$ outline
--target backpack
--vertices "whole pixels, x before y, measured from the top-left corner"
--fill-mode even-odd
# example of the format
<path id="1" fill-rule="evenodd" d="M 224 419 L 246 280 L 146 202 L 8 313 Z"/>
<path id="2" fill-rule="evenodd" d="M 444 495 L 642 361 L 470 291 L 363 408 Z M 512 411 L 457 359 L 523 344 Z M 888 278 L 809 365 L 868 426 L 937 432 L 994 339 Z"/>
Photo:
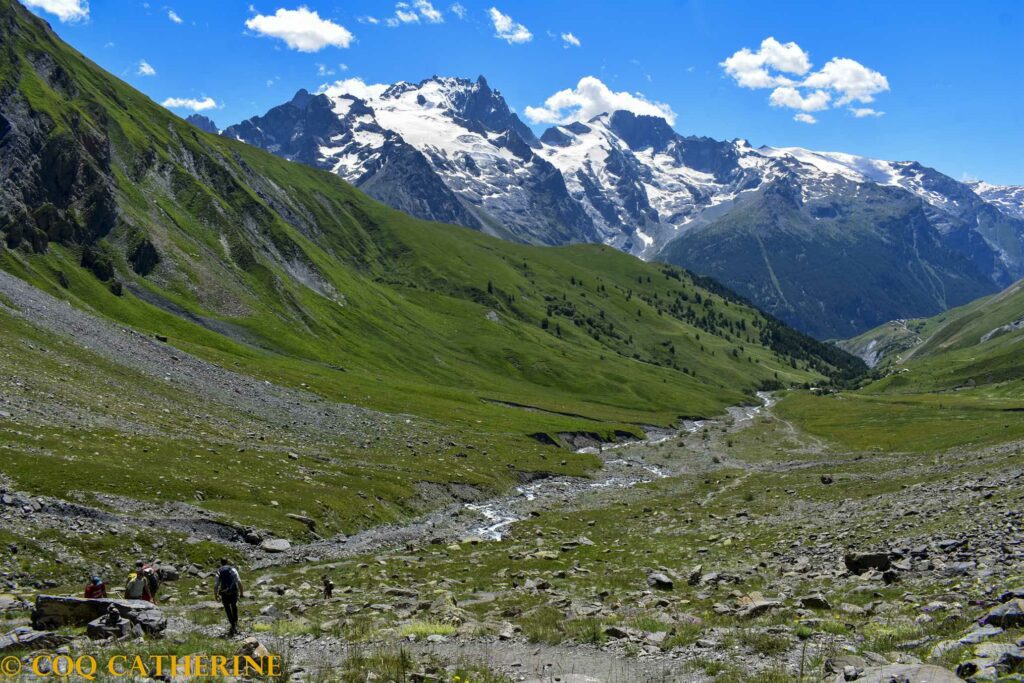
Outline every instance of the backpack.
<path id="1" fill-rule="evenodd" d="M 145 575 L 151 595 L 155 596 L 160 586 L 160 581 L 156 570 L 152 569 L 148 569 L 145 574 Z"/>
<path id="2" fill-rule="evenodd" d="M 125 594 L 125 599 L 139 600 L 143 599 L 149 586 L 145 578 L 136 578 L 131 580 L 126 587 Z"/>
<path id="3" fill-rule="evenodd" d="M 230 566 L 222 566 L 217 573 L 217 578 L 219 585 L 219 590 L 221 594 L 234 594 L 238 593 L 238 577 L 235 569 Z"/>

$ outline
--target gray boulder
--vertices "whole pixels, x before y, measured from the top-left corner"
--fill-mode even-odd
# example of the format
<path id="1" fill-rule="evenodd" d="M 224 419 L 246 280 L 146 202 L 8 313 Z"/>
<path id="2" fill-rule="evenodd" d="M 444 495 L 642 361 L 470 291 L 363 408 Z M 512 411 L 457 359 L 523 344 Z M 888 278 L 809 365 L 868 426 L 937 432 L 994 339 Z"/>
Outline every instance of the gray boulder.
<path id="1" fill-rule="evenodd" d="M 981 624 L 1006 628 L 1014 628 L 1024 626 L 1024 599 L 1016 598 L 995 607 L 986 614 L 981 620 Z"/>
<path id="2" fill-rule="evenodd" d="M 264 551 L 272 553 L 279 553 L 288 551 L 291 547 L 289 541 L 282 539 L 266 539 L 261 543 L 261 547 Z"/>
<path id="3" fill-rule="evenodd" d="M 647 578 L 647 584 L 652 588 L 663 590 L 673 590 L 674 586 L 674 582 L 673 579 L 663 572 L 657 572 L 653 571 L 648 573 Z"/>
<path id="4" fill-rule="evenodd" d="M 876 570 L 880 572 L 884 572 L 890 569 L 892 565 L 892 559 L 889 553 L 885 552 L 863 552 L 859 553 L 847 553 L 844 557 L 844 563 L 846 567 L 851 573 L 859 575 L 871 570 Z"/>
<path id="5" fill-rule="evenodd" d="M 816 609 L 829 610 L 833 608 L 830 603 L 824 595 L 820 593 L 816 593 L 797 598 L 797 602 L 802 608 L 809 609 Z"/>
<path id="6" fill-rule="evenodd" d="M 967 679 L 976 679 L 994 680 L 1003 675 L 1019 672 L 1024 664 L 1024 653 L 1019 646 L 1007 643 L 983 643 L 974 648 L 975 658 L 961 663 L 957 666 L 957 674 L 961 677 Z"/>
<path id="7" fill-rule="evenodd" d="M 155 568 L 161 581 L 168 582 L 174 582 L 180 580 L 180 573 L 176 567 L 169 565 L 160 565 Z"/>
<path id="8" fill-rule="evenodd" d="M 889 665 L 878 667 L 872 667 L 865 669 L 861 672 L 852 672 L 855 678 L 848 678 L 844 673 L 840 673 L 830 680 L 829 683 L 844 683 L 850 680 L 854 680 L 858 683 L 962 683 L 961 679 L 954 673 L 944 668 L 928 665 Z"/>
<path id="9" fill-rule="evenodd" d="M 72 637 L 58 634 L 47 631 L 35 631 L 27 627 L 20 627 L 0 636 L 0 654 L 20 650 L 51 650 L 71 642 Z"/>

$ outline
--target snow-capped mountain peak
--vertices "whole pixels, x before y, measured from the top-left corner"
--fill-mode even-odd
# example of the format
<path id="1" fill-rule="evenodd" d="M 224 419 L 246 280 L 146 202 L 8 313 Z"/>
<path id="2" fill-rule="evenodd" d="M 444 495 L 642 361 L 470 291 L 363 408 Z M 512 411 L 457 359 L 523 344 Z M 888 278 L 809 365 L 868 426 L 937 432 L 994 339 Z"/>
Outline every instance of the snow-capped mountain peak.
<path id="1" fill-rule="evenodd" d="M 233 127 L 226 133 L 293 159 L 331 170 L 374 196 L 422 218 L 459 223 L 505 237 L 540 243 L 600 240 L 586 212 L 570 198 L 558 171 L 536 152 L 543 146 L 532 131 L 513 113 L 499 92 L 493 90 L 482 76 L 473 80 L 435 76 L 418 83 L 400 82 L 387 87 L 344 82 L 323 89 L 318 96 L 301 90 L 292 101 L 261 116 Z M 319 114 L 329 112 L 331 121 L 320 121 Z"/>
<path id="2" fill-rule="evenodd" d="M 996 185 L 980 181 L 966 183 L 977 195 L 1003 212 L 1008 215 L 1024 220 L 1024 186 L 1016 186 Z"/>
<path id="3" fill-rule="evenodd" d="M 418 217 L 461 224 L 505 238 L 534 243 L 602 242 L 647 258 L 666 258 L 701 271 L 685 251 L 699 243 L 712 256 L 725 245 L 703 245 L 701 234 L 745 230 L 735 243 L 752 252 L 733 255 L 746 269 L 769 257 L 746 241 L 777 225 L 785 258 L 802 259 L 835 236 L 859 233 L 857 248 L 870 251 L 873 262 L 892 245 L 911 245 L 913 252 L 894 254 L 892 263 L 903 263 L 924 248 L 929 255 L 923 259 L 947 275 L 940 287 L 923 274 L 921 301 L 943 298 L 946 285 L 975 293 L 986 281 L 1001 286 L 1024 272 L 1024 189 L 964 184 L 914 161 L 889 161 L 839 152 L 820 152 L 798 147 L 754 147 L 745 139 L 726 141 L 679 134 L 663 118 L 616 110 L 548 129 L 538 138 L 482 76 L 474 80 L 434 76 L 423 81 L 378 85 L 346 80 L 312 94 L 302 90 L 287 103 L 223 132 L 291 159 L 330 170 L 382 201 Z M 803 286 L 813 267 L 798 269 L 790 284 L 771 276 L 757 287 L 727 274 L 732 260 L 715 272 L 769 310 L 788 316 L 785 290 Z M 852 303 L 845 324 L 833 319 L 823 333 L 844 329 L 859 313 L 859 304 Z"/>

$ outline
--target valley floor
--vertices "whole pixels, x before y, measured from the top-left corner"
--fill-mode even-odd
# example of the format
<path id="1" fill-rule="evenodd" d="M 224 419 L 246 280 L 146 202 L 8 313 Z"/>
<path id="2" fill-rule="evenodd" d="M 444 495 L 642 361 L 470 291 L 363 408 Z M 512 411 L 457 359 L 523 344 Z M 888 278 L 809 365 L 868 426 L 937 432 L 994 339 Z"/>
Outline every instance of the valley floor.
<path id="1" fill-rule="evenodd" d="M 606 468 L 587 479 L 555 478 L 535 482 L 497 499 L 450 505 L 417 521 L 319 541 L 279 554 L 235 546 L 250 594 L 242 604 L 242 631 L 284 656 L 295 681 L 373 680 L 572 681 L 764 681 L 889 680 L 890 674 L 911 673 L 912 680 L 953 681 L 953 669 L 975 680 L 1021 680 L 1024 615 L 1014 598 L 1024 598 L 1024 441 L 920 453 L 846 449 L 803 431 L 786 399 L 766 410 L 739 409 L 663 440 L 626 445 L 600 454 Z M 181 569 L 181 579 L 165 587 L 161 604 L 172 620 L 164 640 L 115 645 L 117 651 L 235 652 L 241 643 L 225 638 L 220 606 L 210 601 L 210 563 L 199 563 L 195 549 L 232 547 L 203 514 L 195 514 L 181 546 L 138 538 L 131 553 L 155 552 Z M 83 525 L 84 508 L 47 501 L 37 512 L 28 498 L 2 508 L 0 526 L 5 541 L 20 545 L 18 560 L 33 552 L 32 542 Z M 7 575 L 12 595 L 31 601 L 34 563 Z M 91 535 L 116 534 L 129 521 L 97 513 L 88 522 Z M 999 626 L 978 627 L 978 621 L 1002 601 L 1018 612 Z M 16 599 L 8 599 L 4 624 L 15 627 L 28 616 Z M 40 571 L 49 577 L 47 591 L 77 591 L 68 576 Z M 333 600 L 319 598 L 319 578 L 327 573 L 337 585 Z M 111 651 L 77 635 L 72 651 Z M 146 519 L 160 514 L 139 504 L 131 515 Z M 513 523 L 494 529 L 495 510 Z"/>

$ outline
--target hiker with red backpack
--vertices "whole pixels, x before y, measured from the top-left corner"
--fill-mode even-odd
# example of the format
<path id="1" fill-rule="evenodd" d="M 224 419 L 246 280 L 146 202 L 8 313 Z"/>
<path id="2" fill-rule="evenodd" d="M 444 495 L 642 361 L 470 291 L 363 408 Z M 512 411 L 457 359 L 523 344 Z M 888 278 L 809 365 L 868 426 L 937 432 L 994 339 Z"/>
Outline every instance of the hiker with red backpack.
<path id="1" fill-rule="evenodd" d="M 135 570 L 128 576 L 128 584 L 131 585 L 141 573 L 141 577 L 145 580 L 146 585 L 144 593 L 147 597 L 134 597 L 129 599 L 142 599 L 156 604 L 156 596 L 160 586 L 160 579 L 157 571 L 152 564 L 148 564 L 142 560 L 138 560 L 135 564 Z M 141 594 L 137 585 L 132 591 L 133 595 Z M 128 596 L 128 588 L 126 588 L 126 599 Z"/>
<path id="2" fill-rule="evenodd" d="M 124 597 L 129 600 L 142 600 L 155 603 L 150 587 L 150 583 L 145 574 L 142 562 L 137 563 L 135 572 L 130 576 L 125 588 Z"/>
<path id="3" fill-rule="evenodd" d="M 216 578 L 214 590 L 215 597 L 221 601 L 224 607 L 226 616 L 230 626 L 228 637 L 238 635 L 238 609 L 237 604 L 239 599 L 244 596 L 243 586 L 237 569 L 231 565 L 227 559 L 222 559 L 216 574 Z"/>

